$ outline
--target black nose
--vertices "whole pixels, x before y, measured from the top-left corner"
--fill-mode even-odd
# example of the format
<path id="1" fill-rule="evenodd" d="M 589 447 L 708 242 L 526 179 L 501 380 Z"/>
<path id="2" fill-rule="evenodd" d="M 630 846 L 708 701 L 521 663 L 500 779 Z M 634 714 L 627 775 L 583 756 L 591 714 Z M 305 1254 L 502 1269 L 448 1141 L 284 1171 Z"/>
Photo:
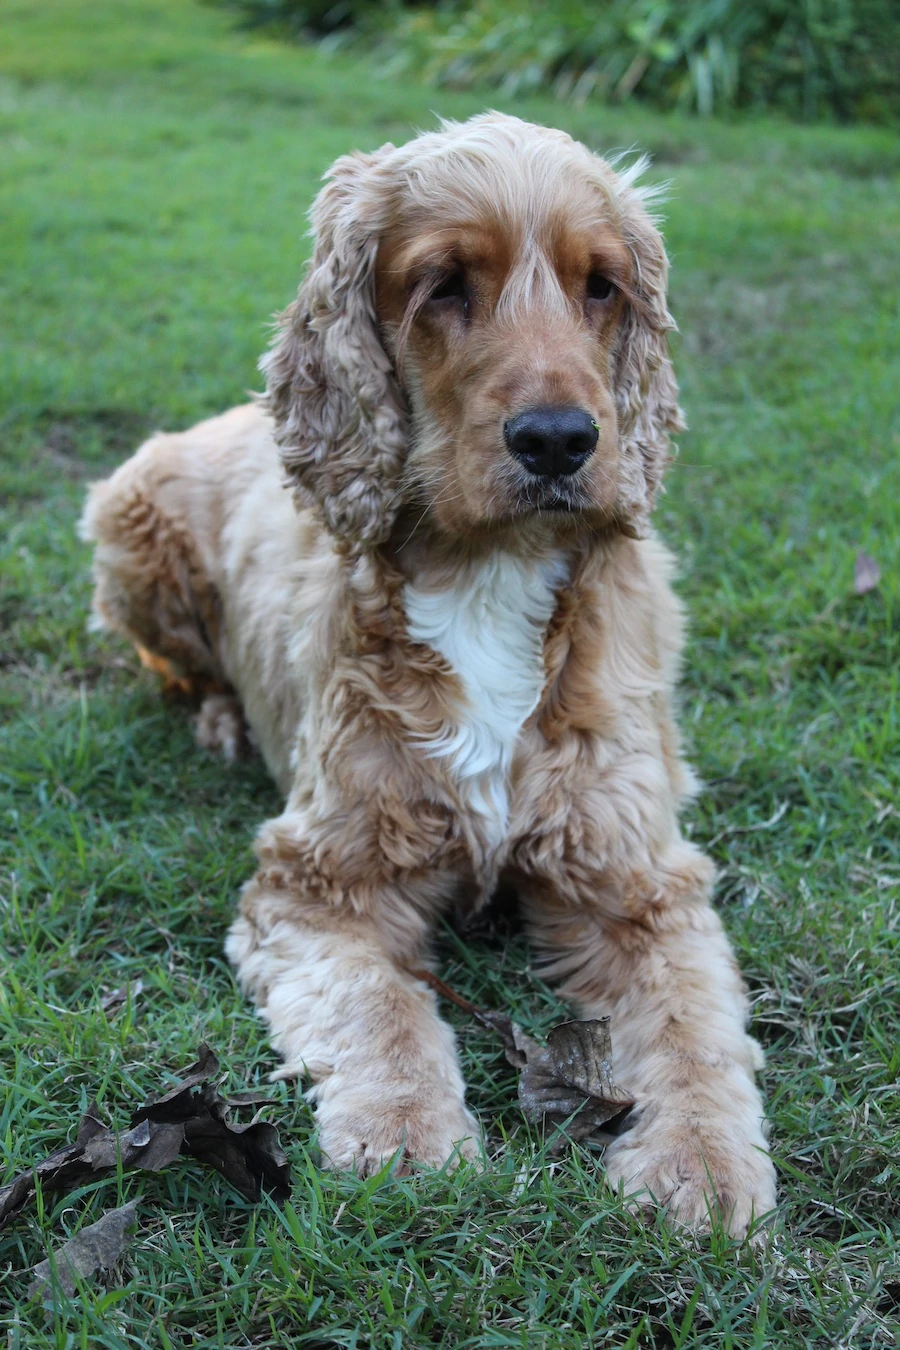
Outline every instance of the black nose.
<path id="1" fill-rule="evenodd" d="M 504 424 L 504 435 L 508 449 L 530 473 L 539 476 L 560 476 L 574 473 L 589 457 L 597 444 L 599 431 L 590 414 L 575 407 L 539 406 L 519 414 Z"/>

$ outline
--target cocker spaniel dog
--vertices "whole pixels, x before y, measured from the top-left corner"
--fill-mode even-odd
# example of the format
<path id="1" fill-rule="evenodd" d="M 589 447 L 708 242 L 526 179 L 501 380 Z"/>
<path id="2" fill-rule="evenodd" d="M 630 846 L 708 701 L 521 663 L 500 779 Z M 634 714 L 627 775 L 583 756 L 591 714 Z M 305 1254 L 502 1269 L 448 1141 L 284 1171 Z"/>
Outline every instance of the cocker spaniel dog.
<path id="1" fill-rule="evenodd" d="M 681 413 L 667 348 L 666 253 L 634 170 L 618 171 L 565 134 L 492 113 L 334 164 L 311 212 L 315 244 L 307 275 L 264 362 L 266 396 L 179 434 L 157 434 L 88 499 L 83 532 L 96 543 L 96 615 L 139 647 L 146 662 L 208 695 L 198 723 L 201 741 L 233 752 L 245 719 L 287 803 L 257 836 L 258 871 L 247 885 L 226 948 L 284 1060 L 283 1074 L 310 1080 L 323 1156 L 331 1165 L 371 1172 L 396 1152 L 429 1165 L 479 1150 L 479 1126 L 467 1107 L 454 1037 L 413 969 L 422 964 L 436 920 L 452 905 L 478 906 L 502 880 L 519 892 L 533 939 L 582 1017 L 611 1016 L 617 1080 L 637 1099 L 630 1126 L 606 1150 L 609 1183 L 664 1205 L 678 1221 L 702 1228 L 717 1209 L 734 1235 L 775 1203 L 756 1076 L 761 1052 L 746 1032 L 747 999 L 711 896 L 713 865 L 679 833 L 678 814 L 694 783 L 681 755 L 672 702 L 682 643 L 681 609 L 670 587 L 671 561 L 648 523 Z"/>

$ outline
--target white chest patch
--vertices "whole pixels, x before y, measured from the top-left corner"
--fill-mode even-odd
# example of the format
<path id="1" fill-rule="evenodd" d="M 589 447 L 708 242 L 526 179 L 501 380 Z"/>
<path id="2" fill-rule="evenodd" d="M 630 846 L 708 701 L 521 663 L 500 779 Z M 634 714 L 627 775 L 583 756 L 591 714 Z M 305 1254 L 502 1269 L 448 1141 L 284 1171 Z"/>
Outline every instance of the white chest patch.
<path id="1" fill-rule="evenodd" d="M 494 848 L 503 840 L 508 818 L 508 781 L 515 743 L 523 726 L 538 704 L 545 680 L 543 652 L 545 634 L 556 605 L 556 592 L 567 577 L 567 560 L 558 552 L 540 561 L 526 560 L 499 552 L 484 563 L 474 564 L 441 590 L 427 590 L 409 582 L 404 589 L 404 605 L 410 637 L 442 655 L 461 682 L 465 698 L 456 721 L 440 736 L 424 743 L 427 755 L 450 759 L 452 771 L 471 810 L 483 817 L 490 843 Z"/>

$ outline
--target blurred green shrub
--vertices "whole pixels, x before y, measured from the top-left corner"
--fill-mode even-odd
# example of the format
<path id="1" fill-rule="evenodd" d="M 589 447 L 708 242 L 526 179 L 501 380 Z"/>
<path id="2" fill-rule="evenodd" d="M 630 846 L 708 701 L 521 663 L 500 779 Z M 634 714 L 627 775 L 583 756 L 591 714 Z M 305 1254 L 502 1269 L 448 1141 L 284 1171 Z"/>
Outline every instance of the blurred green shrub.
<path id="1" fill-rule="evenodd" d="M 372 47 L 391 72 L 412 71 L 435 83 L 453 87 L 492 86 L 508 94 L 547 90 L 565 100 L 645 98 L 659 106 L 687 108 L 705 114 L 733 108 L 777 109 L 808 121 L 822 117 L 890 121 L 900 117 L 900 5 L 897 0 L 556 0 L 436 0 L 387 0 L 217 0 L 239 11 L 251 25 L 275 25 L 287 32 Z"/>

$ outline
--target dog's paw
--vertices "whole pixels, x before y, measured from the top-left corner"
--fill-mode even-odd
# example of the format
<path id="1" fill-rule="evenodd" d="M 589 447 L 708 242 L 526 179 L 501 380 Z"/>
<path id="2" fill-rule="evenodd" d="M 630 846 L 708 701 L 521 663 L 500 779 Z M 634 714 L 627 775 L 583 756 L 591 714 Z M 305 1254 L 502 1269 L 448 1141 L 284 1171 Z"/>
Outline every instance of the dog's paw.
<path id="1" fill-rule="evenodd" d="M 659 1205 L 675 1223 L 699 1233 L 707 1231 L 717 1222 L 734 1238 L 745 1238 L 751 1223 L 775 1208 L 775 1172 L 759 1128 L 744 1129 L 742 1122 L 723 1122 L 714 1127 L 698 1122 L 696 1118 L 673 1115 L 667 1120 L 662 1112 L 648 1118 L 639 1118 L 634 1127 L 615 1140 L 605 1154 L 609 1186 L 632 1198 L 634 1208 L 647 1212 Z"/>
<path id="2" fill-rule="evenodd" d="M 335 1169 L 355 1170 L 360 1177 L 378 1172 L 399 1151 L 396 1172 L 403 1175 L 414 1162 L 438 1168 L 451 1159 L 480 1157 L 482 1132 L 475 1118 L 462 1103 L 438 1093 L 403 1094 L 393 1098 L 346 1092 L 334 1099 L 320 1104 L 316 1113 L 323 1165 Z"/>
<path id="3" fill-rule="evenodd" d="M 213 753 L 218 753 L 229 763 L 233 763 L 249 754 L 252 743 L 240 700 L 236 696 L 225 694 L 206 694 L 195 722 L 195 740 L 199 746 Z"/>

